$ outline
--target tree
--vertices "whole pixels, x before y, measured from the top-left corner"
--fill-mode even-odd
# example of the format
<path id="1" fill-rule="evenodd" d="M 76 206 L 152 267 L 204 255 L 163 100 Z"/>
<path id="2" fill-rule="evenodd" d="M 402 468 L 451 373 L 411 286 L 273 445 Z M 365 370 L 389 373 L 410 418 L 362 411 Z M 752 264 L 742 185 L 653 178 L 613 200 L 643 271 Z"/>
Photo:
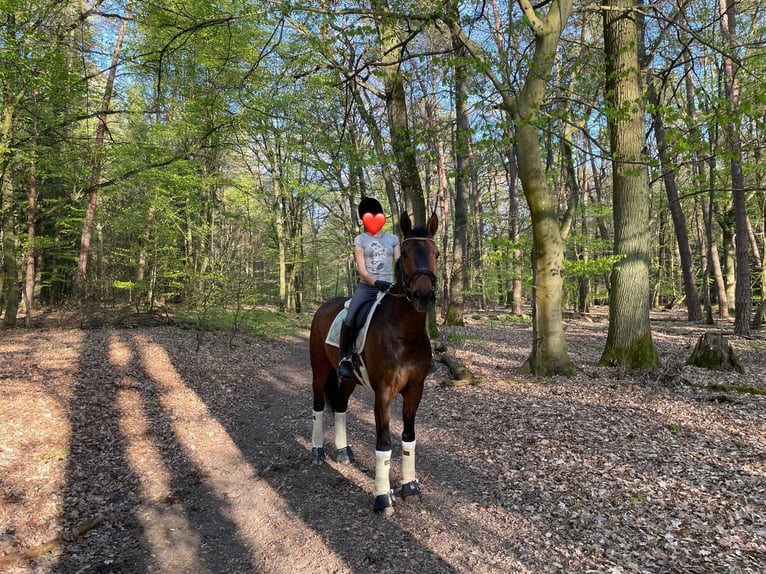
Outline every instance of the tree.
<path id="1" fill-rule="evenodd" d="M 99 193 L 101 176 L 104 159 L 104 142 L 107 131 L 107 119 L 110 109 L 116 74 L 123 43 L 130 19 L 131 7 L 128 3 L 114 44 L 110 66 L 108 71 L 96 128 L 94 154 L 89 192 L 89 197 L 83 222 L 77 271 L 75 275 L 74 284 L 75 296 L 80 297 L 85 296 L 85 283 L 95 212 Z"/>
<path id="2" fill-rule="evenodd" d="M 372 4 L 379 40 L 381 53 L 379 71 L 384 87 L 384 96 L 391 144 L 398 169 L 401 188 L 408 210 L 412 212 L 414 225 L 426 225 L 426 211 L 422 185 L 410 130 L 404 81 L 400 68 L 403 61 L 403 53 L 404 39 L 400 33 L 401 27 L 398 16 L 391 11 L 386 1 L 374 0 Z"/>
<path id="3" fill-rule="evenodd" d="M 455 35 L 459 37 L 470 53 L 481 64 L 480 68 L 488 77 L 501 97 L 500 104 L 513 119 L 515 137 L 514 143 L 518 159 L 518 172 L 530 212 L 532 223 L 533 245 L 532 263 L 534 282 L 533 305 L 533 339 L 532 350 L 523 368 L 542 376 L 573 373 L 575 367 L 569 357 L 563 330 L 562 304 L 564 277 L 564 240 L 556 210 L 556 197 L 549 188 L 541 153 L 539 129 L 541 111 L 559 40 L 572 9 L 571 0 L 554 0 L 549 4 L 547 15 L 540 17 L 530 0 L 518 0 L 524 19 L 534 36 L 534 49 L 519 91 L 515 93 L 511 80 L 495 73 L 483 53 L 482 48 L 468 38 L 453 19 L 448 22 Z"/>
<path id="4" fill-rule="evenodd" d="M 750 281 L 749 244 L 746 201 L 742 163 L 742 147 L 739 120 L 739 110 L 740 92 L 737 71 L 738 66 L 732 53 L 735 49 L 737 30 L 737 4 L 732 0 L 719 0 L 721 16 L 720 24 L 725 46 L 728 52 L 723 59 L 725 97 L 729 105 L 729 116 L 724 125 L 730 161 L 733 211 L 736 240 L 736 279 L 734 332 L 739 335 L 748 336 L 750 332 L 752 297 Z"/>
<path id="5" fill-rule="evenodd" d="M 666 140 L 665 126 L 663 121 L 660 100 L 654 81 L 650 78 L 648 89 L 648 101 L 651 107 L 652 126 L 657 144 L 664 183 L 668 199 L 668 204 L 672 217 L 680 256 L 688 321 L 702 321 L 702 314 L 695 280 L 694 263 L 690 246 L 686 220 L 680 201 L 675 174 L 669 155 L 669 146 Z"/>
<path id="6" fill-rule="evenodd" d="M 658 367 L 660 363 L 652 337 L 649 317 L 650 307 L 649 259 L 650 236 L 646 223 L 649 219 L 649 196 L 647 163 L 645 155 L 644 107 L 640 81 L 638 7 L 637 0 L 608 0 L 603 12 L 606 76 L 605 91 L 609 109 L 608 115 L 612 161 L 614 215 L 614 253 L 622 258 L 613 268 L 609 304 L 609 326 L 606 345 L 600 360 L 600 364 L 626 366 L 634 369 Z"/>
<path id="7" fill-rule="evenodd" d="M 470 132 L 467 105 L 467 81 L 468 67 L 466 59 L 469 54 L 453 28 L 452 41 L 454 64 L 454 72 L 453 76 L 456 126 L 454 140 L 455 176 L 454 226 L 452 250 L 452 271 L 449 288 L 449 300 L 445 318 L 445 325 L 463 325 L 464 293 L 466 283 L 468 260 L 468 196 L 469 160 L 468 151 Z M 450 3 L 453 20 L 457 20 L 459 16 L 456 4 Z"/>

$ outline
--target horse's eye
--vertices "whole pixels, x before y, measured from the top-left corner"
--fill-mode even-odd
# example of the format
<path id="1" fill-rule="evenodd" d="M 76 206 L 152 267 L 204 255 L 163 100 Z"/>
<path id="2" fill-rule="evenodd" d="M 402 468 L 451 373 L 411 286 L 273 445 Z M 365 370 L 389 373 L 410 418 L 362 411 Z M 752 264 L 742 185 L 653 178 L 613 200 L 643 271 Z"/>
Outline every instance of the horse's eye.
<path id="1" fill-rule="evenodd" d="M 440 252 L 438 251 L 436 251 L 435 257 L 438 259 L 440 255 Z"/>
<path id="2" fill-rule="evenodd" d="M 402 252 L 401 255 L 402 258 L 408 258 L 409 256 L 406 252 Z"/>

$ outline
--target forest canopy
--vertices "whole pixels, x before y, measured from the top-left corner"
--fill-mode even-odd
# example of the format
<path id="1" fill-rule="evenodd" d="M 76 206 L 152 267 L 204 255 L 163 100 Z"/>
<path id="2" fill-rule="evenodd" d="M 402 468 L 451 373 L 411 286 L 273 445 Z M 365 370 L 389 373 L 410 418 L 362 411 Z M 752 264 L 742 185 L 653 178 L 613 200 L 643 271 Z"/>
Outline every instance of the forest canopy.
<path id="1" fill-rule="evenodd" d="M 639 320 L 626 341 L 620 334 L 630 315 L 648 316 L 649 307 L 685 305 L 690 321 L 735 317 L 736 333 L 763 323 L 766 203 L 762 154 L 766 137 L 766 9 L 756 0 L 657 1 L 610 0 L 601 4 L 569 0 L 462 2 L 455 1 L 265 2 L 3 0 L 0 15 L 2 119 L 0 135 L 0 307 L 6 327 L 40 309 L 93 301 L 152 309 L 171 304 L 239 309 L 269 305 L 288 312 L 307 312 L 329 296 L 349 294 L 356 281 L 350 243 L 362 229 L 354 208 L 363 196 L 380 198 L 394 232 L 401 212 L 408 211 L 420 225 L 432 211 L 440 218 L 439 320 L 460 324 L 464 307 L 504 306 L 517 315 L 532 309 L 540 352 L 565 372 L 568 360 L 556 326 L 565 307 L 585 314 L 593 304 L 610 304 L 610 349 L 603 361 L 638 365 L 625 351 L 646 335 Z M 627 309 L 634 300 L 647 308 Z"/>

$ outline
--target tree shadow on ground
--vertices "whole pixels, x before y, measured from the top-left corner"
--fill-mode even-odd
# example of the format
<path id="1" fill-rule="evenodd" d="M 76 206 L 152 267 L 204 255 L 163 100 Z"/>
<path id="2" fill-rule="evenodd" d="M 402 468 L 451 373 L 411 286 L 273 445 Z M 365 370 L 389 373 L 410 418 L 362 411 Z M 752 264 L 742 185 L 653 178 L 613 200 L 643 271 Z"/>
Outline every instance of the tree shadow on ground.
<path id="1" fill-rule="evenodd" d="M 121 573 L 161 571 L 222 572 L 220 564 L 236 564 L 241 572 L 249 569 L 249 550 L 239 540 L 236 525 L 221 511 L 222 501 L 204 483 L 204 479 L 188 458 L 173 431 L 172 416 L 162 405 L 162 389 L 140 364 L 140 351 L 125 331 L 88 331 L 81 351 L 79 373 L 75 378 L 70 405 L 71 438 L 62 518 L 64 523 L 74 525 L 94 516 L 102 517 L 100 525 L 85 536 L 67 543 L 54 572 L 117 572 Z M 185 553 L 186 557 L 172 565 L 172 569 L 153 558 L 164 547 L 173 546 L 173 553 Z M 128 357 L 117 362 L 113 357 L 115 344 L 122 346 Z M 89 545 L 89 552 L 81 553 L 82 545 Z M 151 458 L 154 466 L 141 466 Z M 88 557 L 89 563 L 82 564 L 81 555 Z M 133 425 L 137 420 L 142 421 L 137 430 Z"/>
<path id="2" fill-rule="evenodd" d="M 81 360 L 83 372 L 103 374 L 77 380 L 73 402 L 73 451 L 64 517 L 71 524 L 97 510 L 118 517 L 86 539 L 69 545 L 57 571 L 77 572 L 77 544 L 99 545 L 100 571 L 138 572 L 191 570 L 162 568 L 161 546 L 145 521 L 150 500 L 159 522 L 186 527 L 198 572 L 241 572 L 334 571 L 341 572 L 525 572 L 644 567 L 680 571 L 711 570 L 738 560 L 745 573 L 747 560 L 718 545 L 716 531 L 691 518 L 702 516 L 723 525 L 740 510 L 741 495 L 758 493 L 758 439 L 748 442 L 698 426 L 676 425 L 665 398 L 653 406 L 655 390 L 631 390 L 638 395 L 624 402 L 612 387 L 579 389 L 576 384 L 494 386 L 444 389 L 429 381 L 418 418 L 418 472 L 423 484 L 423 501 L 400 504 L 394 517 L 387 519 L 371 513 L 375 432 L 370 397 L 362 388 L 353 396 L 349 418 L 349 437 L 359 460 L 353 466 L 308 464 L 311 398 L 307 338 L 294 336 L 275 345 L 242 340 L 234 350 L 212 335 L 197 352 L 194 334 L 159 330 L 117 333 L 130 358 L 121 364 L 110 357 L 107 334 L 90 335 Z M 169 494 L 154 501 L 146 491 L 146 476 L 137 474 L 133 441 L 143 435 L 122 425 L 125 387 L 147 420 L 146 442 L 156 445 L 168 473 Z M 401 434 L 400 401 L 396 401 L 391 434 Z M 713 507 L 704 500 L 720 481 L 726 481 L 727 492 L 715 494 Z M 399 449 L 395 446 L 391 485 L 397 485 Z M 751 497 L 751 512 L 764 515 L 763 503 Z M 725 417 L 725 406 L 713 405 L 708 414 Z M 735 526 L 744 536 L 759 526 Z M 103 493 L 101 484 L 120 485 Z M 166 540 L 178 542 L 170 531 Z"/>

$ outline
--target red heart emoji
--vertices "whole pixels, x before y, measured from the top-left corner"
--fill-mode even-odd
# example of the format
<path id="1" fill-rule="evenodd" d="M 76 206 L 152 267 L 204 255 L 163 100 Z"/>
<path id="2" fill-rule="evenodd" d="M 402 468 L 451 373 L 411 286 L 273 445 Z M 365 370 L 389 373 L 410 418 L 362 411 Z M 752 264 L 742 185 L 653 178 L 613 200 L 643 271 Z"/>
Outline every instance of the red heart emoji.
<path id="1" fill-rule="evenodd" d="M 373 235 L 374 235 L 382 228 L 386 221 L 386 216 L 382 213 L 375 214 L 369 213 L 363 213 L 362 220 L 367 231 Z"/>

